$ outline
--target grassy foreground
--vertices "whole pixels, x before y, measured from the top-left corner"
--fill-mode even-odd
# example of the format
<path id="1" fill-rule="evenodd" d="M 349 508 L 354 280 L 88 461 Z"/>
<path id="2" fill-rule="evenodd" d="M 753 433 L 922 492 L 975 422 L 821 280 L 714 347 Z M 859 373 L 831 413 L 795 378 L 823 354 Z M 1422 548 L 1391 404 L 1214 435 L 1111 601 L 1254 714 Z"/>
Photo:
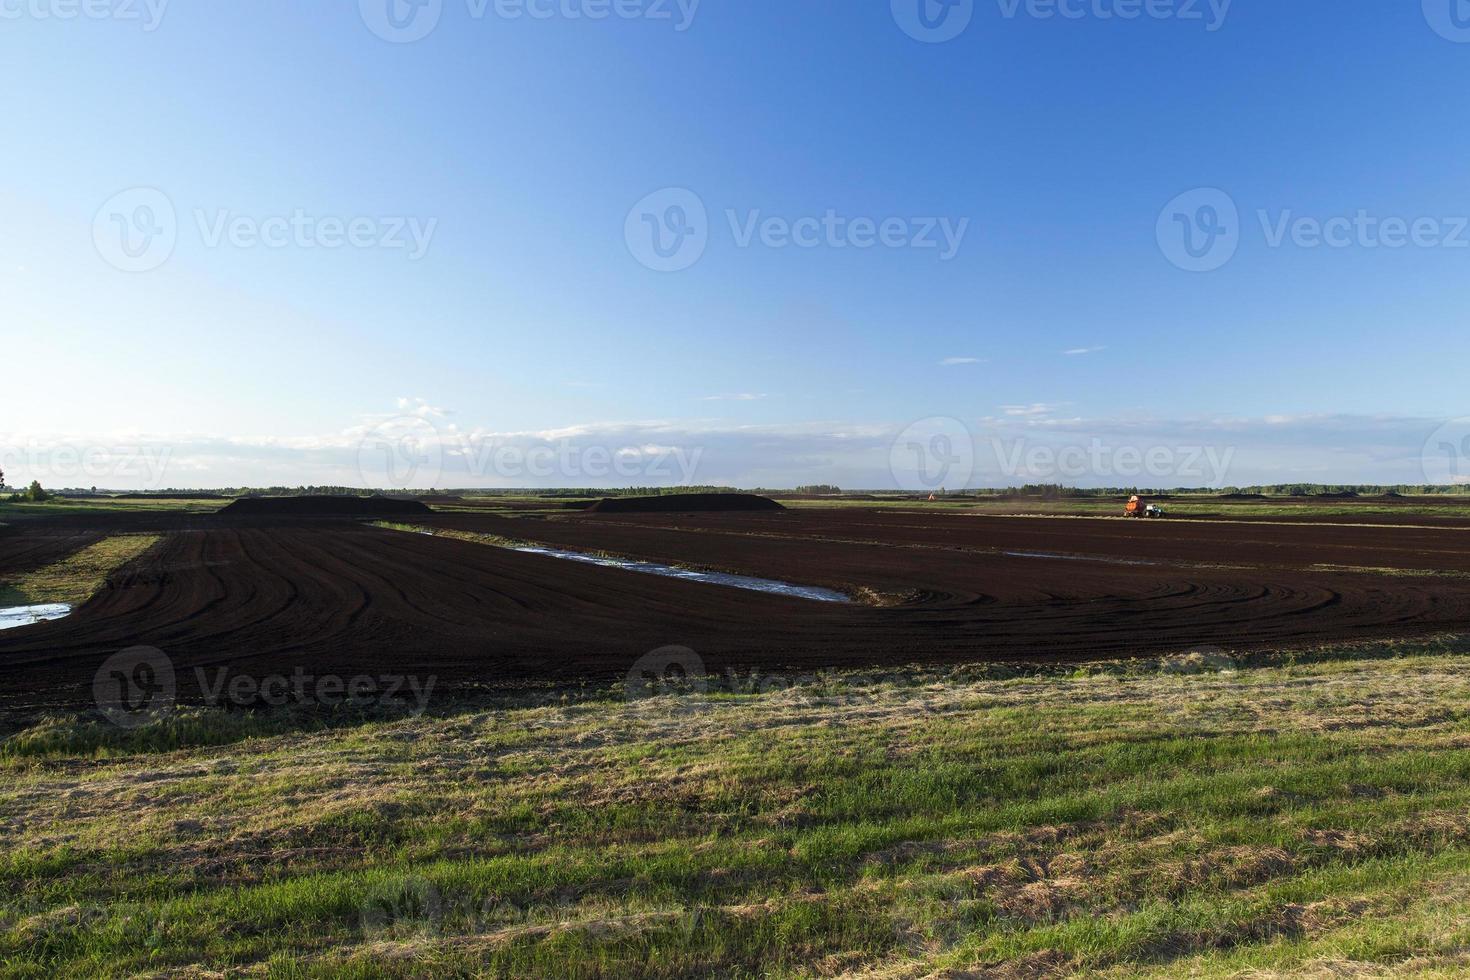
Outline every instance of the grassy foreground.
<path id="1" fill-rule="evenodd" d="M 1456 642 L 1371 649 L 1237 670 L 1218 657 L 1006 679 L 996 668 L 921 673 L 875 682 L 842 675 L 796 684 L 719 684 L 720 693 L 628 701 L 618 692 L 506 704 L 440 705 L 437 714 L 246 737 L 227 745 L 187 746 L 228 736 L 234 721 L 199 714 L 112 738 L 85 720 L 49 720 L 0 744 L 0 973 L 12 976 L 248 974 L 278 976 L 996 976 L 1463 975 L 1470 967 L 1470 672 Z"/>

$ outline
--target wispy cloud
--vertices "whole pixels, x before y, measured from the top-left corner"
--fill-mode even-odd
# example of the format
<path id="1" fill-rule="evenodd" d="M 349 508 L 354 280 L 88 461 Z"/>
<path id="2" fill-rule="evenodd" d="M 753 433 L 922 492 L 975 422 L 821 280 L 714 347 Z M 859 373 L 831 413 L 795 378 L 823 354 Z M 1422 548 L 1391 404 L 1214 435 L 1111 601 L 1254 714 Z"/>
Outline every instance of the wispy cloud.
<path id="1" fill-rule="evenodd" d="M 768 397 L 765 393 L 737 393 L 735 394 L 730 394 L 706 396 L 701 400 L 714 402 L 719 401 L 733 401 L 746 402 L 762 400 Z"/>
<path id="2" fill-rule="evenodd" d="M 1045 403 L 1034 403 L 1030 405 L 1004 405 L 999 407 L 1005 416 L 1012 417 L 1038 418 L 1050 416 L 1056 411 L 1058 406 Z"/>
<path id="3" fill-rule="evenodd" d="M 939 362 L 941 366 L 952 366 L 971 365 L 985 363 L 984 359 L 973 357 L 948 357 Z"/>
<path id="4" fill-rule="evenodd" d="M 1092 347 L 1080 347 L 1068 349 L 1061 352 L 1066 356 L 1082 356 L 1107 350 L 1107 346 L 1094 346 Z"/>

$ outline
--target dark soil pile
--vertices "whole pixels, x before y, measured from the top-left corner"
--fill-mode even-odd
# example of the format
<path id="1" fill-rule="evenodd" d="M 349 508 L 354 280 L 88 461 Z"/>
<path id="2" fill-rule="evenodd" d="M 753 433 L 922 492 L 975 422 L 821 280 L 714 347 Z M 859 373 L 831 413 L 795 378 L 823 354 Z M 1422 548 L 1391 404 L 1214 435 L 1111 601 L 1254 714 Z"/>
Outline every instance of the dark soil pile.
<path id="1" fill-rule="evenodd" d="M 785 509 L 781 504 L 769 498 L 751 494 L 676 494 L 656 496 L 605 498 L 584 509 L 592 513 L 671 513 L 780 511 Z"/>
<path id="2" fill-rule="evenodd" d="M 299 496 L 295 497 L 276 497 L 242 498 L 220 510 L 219 514 L 231 516 L 338 517 L 379 517 L 432 514 L 431 509 L 420 501 L 379 497 L 327 496 Z"/>

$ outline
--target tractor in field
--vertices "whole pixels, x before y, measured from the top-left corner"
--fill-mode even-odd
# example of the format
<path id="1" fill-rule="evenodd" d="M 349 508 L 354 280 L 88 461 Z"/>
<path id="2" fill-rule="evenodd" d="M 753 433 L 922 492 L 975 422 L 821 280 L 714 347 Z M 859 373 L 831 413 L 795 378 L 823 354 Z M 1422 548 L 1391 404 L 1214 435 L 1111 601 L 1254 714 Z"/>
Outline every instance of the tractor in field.
<path id="1" fill-rule="evenodd" d="M 1165 511 L 1161 506 L 1148 502 L 1139 495 L 1132 495 L 1127 503 L 1124 516 L 1129 518 L 1152 519 L 1159 519 L 1165 517 Z"/>

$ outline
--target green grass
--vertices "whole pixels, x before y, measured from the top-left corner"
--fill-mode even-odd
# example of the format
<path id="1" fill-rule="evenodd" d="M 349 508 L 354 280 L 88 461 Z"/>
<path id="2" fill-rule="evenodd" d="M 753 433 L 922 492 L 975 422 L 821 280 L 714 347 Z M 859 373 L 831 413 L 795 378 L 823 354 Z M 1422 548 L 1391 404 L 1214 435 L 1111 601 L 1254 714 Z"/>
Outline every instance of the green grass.
<path id="1" fill-rule="evenodd" d="M 43 503 L 10 502 L 8 497 L 0 501 L 0 522 L 16 519 L 65 515 L 105 515 L 141 511 L 163 511 L 189 513 L 213 513 L 232 501 L 226 500 L 205 500 L 158 497 L 143 499 L 83 498 L 55 498 Z"/>
<path id="2" fill-rule="evenodd" d="M 440 704 L 425 718 L 318 719 L 286 715 L 250 720 L 199 710 L 128 733 L 82 718 L 44 718 L 0 744 L 0 975 L 31 976 L 223 972 L 276 976 L 932 976 L 998 969 L 1001 975 L 1463 975 L 1470 962 L 1470 682 L 1458 641 L 1256 658 L 1246 667 L 1218 657 L 1025 673 L 998 666 L 908 672 L 877 682 L 836 674 L 761 695 L 753 682 L 710 696 L 627 701 L 612 691 Z"/>
<path id="3" fill-rule="evenodd" d="M 0 580 L 0 606 L 6 607 L 52 603 L 65 603 L 75 606 L 84 603 L 102 587 L 111 572 L 144 553 L 159 540 L 159 535 L 133 534 L 112 536 L 99 541 L 56 563 L 27 573 L 10 575 Z"/>

